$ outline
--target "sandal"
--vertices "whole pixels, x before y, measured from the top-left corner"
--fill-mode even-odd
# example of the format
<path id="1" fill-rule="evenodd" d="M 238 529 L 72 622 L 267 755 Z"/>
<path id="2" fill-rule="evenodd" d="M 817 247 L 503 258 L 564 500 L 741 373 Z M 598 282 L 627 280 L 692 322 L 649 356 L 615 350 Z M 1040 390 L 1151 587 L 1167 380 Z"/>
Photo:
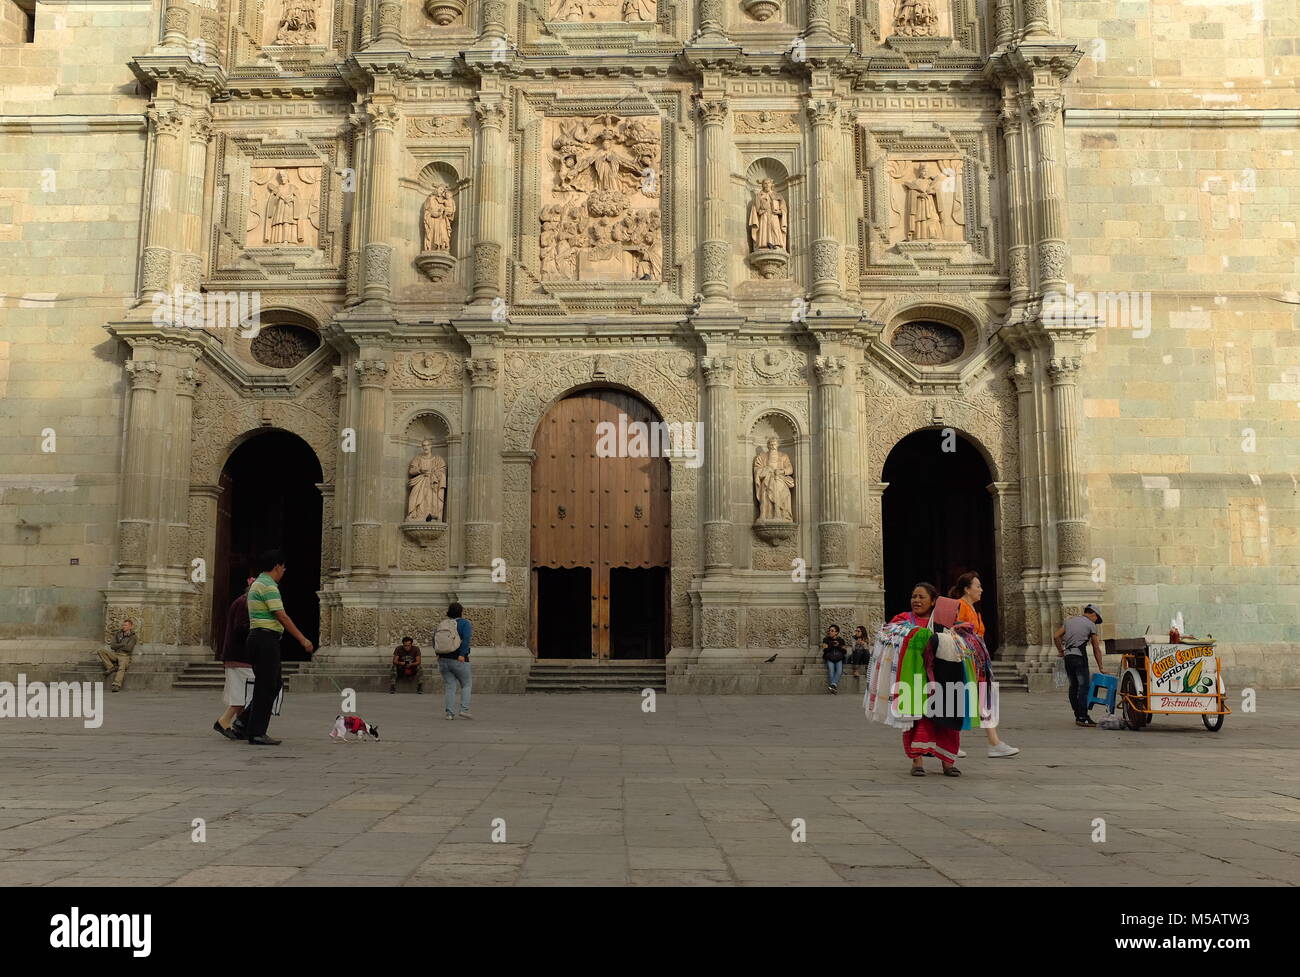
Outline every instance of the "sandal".
<path id="1" fill-rule="evenodd" d="M 922 767 L 913 767 L 911 770 L 911 776 L 926 776 L 926 770 Z"/>
<path id="2" fill-rule="evenodd" d="M 961 771 L 953 765 L 947 765 L 943 767 L 943 776 L 956 777 L 961 776 Z"/>

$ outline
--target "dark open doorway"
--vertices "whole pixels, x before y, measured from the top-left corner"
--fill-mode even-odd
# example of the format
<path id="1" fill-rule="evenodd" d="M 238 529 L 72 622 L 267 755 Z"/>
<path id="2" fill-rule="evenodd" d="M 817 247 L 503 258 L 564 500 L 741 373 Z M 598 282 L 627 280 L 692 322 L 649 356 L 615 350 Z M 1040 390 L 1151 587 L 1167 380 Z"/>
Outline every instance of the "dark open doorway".
<path id="1" fill-rule="evenodd" d="M 662 659 L 665 655 L 665 642 L 667 579 L 667 567 L 638 568 L 615 567 L 610 570 L 611 631 L 610 638 L 610 656 L 614 659 Z"/>
<path id="2" fill-rule="evenodd" d="M 537 654 L 539 658 L 578 659 L 590 657 L 592 646 L 591 567 L 563 568 L 539 567 L 534 570 L 538 612 L 537 630 L 538 638 Z"/>
<path id="3" fill-rule="evenodd" d="M 247 578 L 256 574 L 258 558 L 267 549 L 278 548 L 286 553 L 287 570 L 279 586 L 286 611 L 305 636 L 318 645 L 322 499 L 317 486 L 323 474 L 313 451 L 300 437 L 280 430 L 256 434 L 233 451 L 222 471 L 213 586 L 212 647 L 219 650 L 224 639 L 226 614 L 232 601 L 244 590 Z M 281 650 L 285 660 L 300 661 L 308 659 L 299 644 L 286 635 Z"/>
<path id="4" fill-rule="evenodd" d="M 961 573 L 975 571 L 984 589 L 978 609 L 984 620 L 988 647 L 992 651 L 998 646 L 998 598 L 993 523 L 993 500 L 987 488 L 992 479 L 986 462 L 975 447 L 955 433 L 946 437 L 940 428 L 912 432 L 893 448 L 885 463 L 882 480 L 888 484 L 882 502 L 886 619 L 909 608 L 910 589 L 919 581 L 930 581 L 945 595 Z"/>

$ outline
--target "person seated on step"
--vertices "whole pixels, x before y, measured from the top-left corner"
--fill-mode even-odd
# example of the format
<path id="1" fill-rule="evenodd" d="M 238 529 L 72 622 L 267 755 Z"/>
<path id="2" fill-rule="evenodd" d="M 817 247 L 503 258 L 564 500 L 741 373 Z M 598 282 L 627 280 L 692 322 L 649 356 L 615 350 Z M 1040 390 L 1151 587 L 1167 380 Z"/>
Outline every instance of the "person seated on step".
<path id="1" fill-rule="evenodd" d="M 399 679 L 415 679 L 417 694 L 422 694 L 422 660 L 420 647 L 415 645 L 411 636 L 404 636 L 401 644 L 394 649 L 391 664 L 390 694 L 396 693 L 396 684 Z"/>
<path id="2" fill-rule="evenodd" d="M 98 650 L 97 654 L 104 670 L 105 680 L 112 679 L 112 692 L 121 691 L 126 672 L 130 665 L 138 637 L 134 632 L 134 621 L 128 618 L 123 621 L 121 628 L 116 632 L 106 648 Z"/>

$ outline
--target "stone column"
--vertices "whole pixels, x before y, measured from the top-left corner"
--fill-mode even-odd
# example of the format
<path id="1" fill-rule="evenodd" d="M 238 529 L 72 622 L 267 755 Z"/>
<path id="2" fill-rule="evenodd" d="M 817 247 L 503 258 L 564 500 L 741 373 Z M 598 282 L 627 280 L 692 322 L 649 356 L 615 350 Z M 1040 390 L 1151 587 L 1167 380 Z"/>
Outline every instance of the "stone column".
<path id="1" fill-rule="evenodd" d="M 191 561 L 202 554 L 189 552 L 189 508 L 193 402 L 197 383 L 196 373 L 190 365 L 179 369 L 176 374 L 175 393 L 165 420 L 166 427 L 170 434 L 170 445 L 162 475 L 164 488 L 165 504 L 163 515 L 166 527 L 165 564 L 170 568 L 181 568 L 187 577 Z"/>
<path id="2" fill-rule="evenodd" d="M 181 223 L 179 208 L 180 182 L 183 164 L 185 119 L 182 113 L 173 109 L 165 110 L 150 108 L 145 114 L 154 134 L 154 159 L 150 190 L 149 208 L 150 216 L 144 253 L 141 286 L 144 301 L 148 302 L 151 292 L 168 292 L 173 281 L 172 259 L 179 246 Z"/>
<path id="3" fill-rule="evenodd" d="M 1025 37 L 1050 35 L 1051 31 L 1047 6 L 1047 0 L 1023 0 L 1023 6 L 1025 21 Z"/>
<path id="4" fill-rule="evenodd" d="M 730 459 L 733 438 L 729 437 L 732 428 L 734 363 L 729 357 L 707 356 L 701 360 L 701 371 L 705 380 L 704 416 L 707 420 L 703 493 L 704 497 L 705 573 L 730 570 L 734 564 L 734 527 L 730 517 Z"/>
<path id="5" fill-rule="evenodd" d="M 501 490 L 500 451 L 501 425 L 499 417 L 497 384 L 500 365 L 495 357 L 467 358 L 465 365 L 471 381 L 469 471 L 465 531 L 465 565 L 470 568 L 489 568 L 493 555 L 493 539 L 495 500 Z"/>
<path id="6" fill-rule="evenodd" d="M 831 31 L 831 9 L 830 0 L 808 0 L 808 19 L 805 36 L 822 35 L 829 35 Z"/>
<path id="7" fill-rule="evenodd" d="M 847 457 L 842 450 L 843 410 L 841 403 L 846 362 L 842 356 L 818 355 L 814 362 L 818 388 L 818 426 L 815 433 L 818 439 L 819 521 L 819 545 L 820 565 L 823 571 L 830 569 L 846 569 L 848 565 L 848 536 L 843 514 L 841 480 L 844 474 Z"/>
<path id="8" fill-rule="evenodd" d="M 833 99 L 817 98 L 808 100 L 807 109 L 812 128 L 811 149 L 811 165 L 812 209 L 810 214 L 812 275 L 812 297 L 814 302 L 836 301 L 841 298 L 839 277 L 840 261 L 840 245 L 835 236 L 837 209 L 843 206 L 838 190 L 836 138 L 836 122 L 839 106 Z"/>
<path id="9" fill-rule="evenodd" d="M 121 480 L 121 495 L 117 560 L 120 573 L 143 572 L 149 564 L 149 539 L 159 487 L 156 470 L 151 461 L 157 433 L 155 425 L 157 391 L 163 374 L 156 361 L 134 357 L 126 363 L 131 389 L 126 438 L 126 447 Z"/>
<path id="10" fill-rule="evenodd" d="M 507 111 L 499 95 L 490 100 L 479 97 L 474 106 L 478 121 L 475 211 L 474 275 L 472 302 L 478 304 L 491 304 L 494 298 L 503 297 L 502 263 L 503 247 L 506 239 L 504 202 L 507 183 L 507 147 L 504 130 Z"/>
<path id="11" fill-rule="evenodd" d="M 1024 177 L 1024 156 L 1022 140 L 1022 120 L 1018 96 L 1009 89 L 1004 94 L 1000 117 L 1005 144 L 1008 173 L 1006 188 L 1009 219 L 1008 270 L 1012 305 L 1023 302 L 1029 297 L 1029 249 L 1025 233 L 1026 210 L 1023 205 L 1027 194 Z"/>
<path id="12" fill-rule="evenodd" d="M 483 0 L 479 4 L 481 20 L 479 38 L 480 42 L 507 38 L 506 25 L 506 3 L 502 0 Z"/>
<path id="13" fill-rule="evenodd" d="M 1064 289 L 1068 259 L 1068 251 L 1064 238 L 1064 214 L 1060 190 L 1062 182 L 1061 167 L 1056 158 L 1056 119 L 1062 109 L 1063 101 L 1059 95 L 1034 98 L 1030 104 L 1030 114 L 1033 122 L 1037 157 L 1037 220 L 1038 290 L 1042 292 L 1058 292 Z"/>
<path id="14" fill-rule="evenodd" d="M 162 42 L 162 48 L 188 48 L 189 11 L 180 0 L 169 0 L 164 16 L 164 36 Z"/>
<path id="15" fill-rule="evenodd" d="M 1013 368 L 1012 379 L 1018 396 L 1018 407 L 1021 516 L 1019 535 L 1022 554 L 1022 573 L 1027 586 L 1032 587 L 1036 582 L 1037 572 L 1043 565 L 1041 539 L 1038 456 L 1036 448 L 1038 442 L 1032 365 L 1027 359 L 1018 357 Z"/>
<path id="16" fill-rule="evenodd" d="M 1015 33 L 1015 19 L 1014 0 L 996 0 L 995 21 L 995 46 L 1000 47 L 1009 43 L 1013 40 Z"/>
<path id="17" fill-rule="evenodd" d="M 1078 576 L 1088 563 L 1085 488 L 1084 474 L 1078 455 L 1078 417 L 1079 403 L 1077 381 L 1080 365 L 1079 356 L 1054 356 L 1049 365 L 1052 388 L 1055 452 L 1058 469 L 1056 476 L 1056 524 L 1057 556 L 1062 576 Z"/>
<path id="18" fill-rule="evenodd" d="M 707 37 L 712 41 L 727 41 L 727 36 L 722 5 L 722 0 L 700 0 L 699 7 L 699 37 Z"/>
<path id="19" fill-rule="evenodd" d="M 399 114 L 395 104 L 370 100 L 365 108 L 370 124 L 370 159 L 364 253 L 364 285 L 362 291 L 365 301 L 390 302 L 392 248 L 390 244 L 390 215 L 396 180 L 394 167 L 395 151 L 395 129 Z"/>
<path id="20" fill-rule="evenodd" d="M 358 359 L 354 366 L 359 382 L 359 420 L 357 429 L 356 490 L 354 498 L 351 563 L 354 576 L 374 576 L 379 574 L 381 558 L 380 534 L 382 525 L 382 479 L 385 430 L 385 390 L 388 365 L 383 359 Z"/>
<path id="21" fill-rule="evenodd" d="M 402 3 L 398 0 L 380 0 L 378 7 L 377 24 L 377 29 L 372 46 L 380 48 L 401 48 L 404 44 L 401 32 L 401 25 Z"/>
<path id="22" fill-rule="evenodd" d="M 727 102 L 722 99 L 701 99 L 696 103 L 702 127 L 702 147 L 705 157 L 703 199 L 703 241 L 701 247 L 701 290 L 706 303 L 731 302 L 730 268 L 731 245 L 726 236 L 726 193 L 729 172 L 725 122 L 728 112 Z"/>
<path id="23" fill-rule="evenodd" d="M 353 178 L 353 191 L 349 194 L 348 249 L 346 257 L 345 285 L 347 294 L 346 305 L 351 306 L 361 301 L 362 283 L 362 249 L 365 243 L 365 226 L 361 223 L 363 211 L 361 206 L 362 200 L 358 174 L 366 167 L 369 159 L 369 138 L 367 116 L 363 107 L 348 116 L 347 122 L 352 134 L 352 148 L 351 163 Z M 370 182 L 367 178 L 367 190 Z"/>
<path id="24" fill-rule="evenodd" d="M 180 248 L 178 278 L 188 292 L 199 292 L 202 275 L 202 235 L 205 194 L 204 186 L 207 170 L 207 147 L 214 133 L 206 111 L 191 117 L 184 173 L 183 232 Z"/>

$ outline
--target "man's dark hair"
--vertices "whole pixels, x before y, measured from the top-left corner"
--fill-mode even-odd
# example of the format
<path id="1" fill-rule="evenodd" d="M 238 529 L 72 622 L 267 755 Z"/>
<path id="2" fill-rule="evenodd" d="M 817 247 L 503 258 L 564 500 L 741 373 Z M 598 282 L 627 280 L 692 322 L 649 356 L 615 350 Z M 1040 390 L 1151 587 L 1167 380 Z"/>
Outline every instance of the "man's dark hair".
<path id="1" fill-rule="evenodd" d="M 463 606 L 458 602 L 452 602 L 447 609 L 447 616 L 450 618 L 460 618 L 463 613 Z"/>
<path id="2" fill-rule="evenodd" d="M 402 643 L 413 641 L 413 638 L 410 636 L 404 636 L 401 640 Z"/>
<path id="3" fill-rule="evenodd" d="M 266 572 L 272 570 L 278 565 L 285 564 L 286 560 L 285 556 L 282 550 L 277 548 L 264 551 L 259 557 L 258 568 L 260 572 Z"/>

